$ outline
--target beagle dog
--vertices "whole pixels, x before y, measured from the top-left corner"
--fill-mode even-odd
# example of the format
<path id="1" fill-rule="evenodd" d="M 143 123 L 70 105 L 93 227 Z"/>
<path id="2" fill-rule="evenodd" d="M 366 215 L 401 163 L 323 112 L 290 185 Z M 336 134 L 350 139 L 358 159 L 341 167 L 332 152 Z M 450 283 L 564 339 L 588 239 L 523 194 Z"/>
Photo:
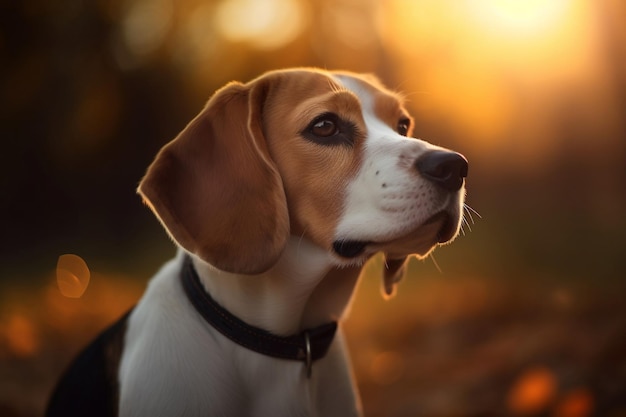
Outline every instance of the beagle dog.
<path id="1" fill-rule="evenodd" d="M 399 95 L 387 89 L 374 76 L 310 69 L 271 71 L 246 84 L 232 82 L 216 92 L 201 111 L 176 138 L 161 149 L 137 189 L 180 250 L 154 277 L 138 304 L 79 355 L 60 381 L 48 405 L 47 416 L 120 416 L 124 417 L 193 416 L 360 416 L 360 402 L 351 373 L 339 321 L 346 310 L 363 264 L 376 253 L 383 252 L 386 262 L 382 275 L 384 292 L 391 294 L 410 256 L 424 257 L 437 246 L 454 240 L 461 224 L 468 164 L 462 155 L 411 137 L 414 124 Z"/>

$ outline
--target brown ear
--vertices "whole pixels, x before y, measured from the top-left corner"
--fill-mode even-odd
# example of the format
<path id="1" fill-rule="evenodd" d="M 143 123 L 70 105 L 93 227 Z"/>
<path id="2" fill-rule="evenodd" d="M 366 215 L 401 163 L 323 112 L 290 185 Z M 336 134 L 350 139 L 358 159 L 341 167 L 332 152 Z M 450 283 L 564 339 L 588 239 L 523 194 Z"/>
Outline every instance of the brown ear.
<path id="1" fill-rule="evenodd" d="M 262 126 L 262 109 L 268 85 L 262 80 L 247 84 L 231 83 L 217 92 L 209 101 L 204 109 L 176 138 L 161 149 L 139 186 L 138 191 L 160 220 L 170 235 L 179 245 L 217 268 L 228 272 L 254 274 L 264 272 L 274 264 L 285 246 L 289 233 L 289 221 L 286 201 L 281 178 L 269 154 Z"/>
<path id="2" fill-rule="evenodd" d="M 396 284 L 403 278 L 408 262 L 409 257 L 405 257 L 398 259 L 384 259 L 383 272 L 383 289 L 385 297 L 390 297 L 394 295 Z"/>

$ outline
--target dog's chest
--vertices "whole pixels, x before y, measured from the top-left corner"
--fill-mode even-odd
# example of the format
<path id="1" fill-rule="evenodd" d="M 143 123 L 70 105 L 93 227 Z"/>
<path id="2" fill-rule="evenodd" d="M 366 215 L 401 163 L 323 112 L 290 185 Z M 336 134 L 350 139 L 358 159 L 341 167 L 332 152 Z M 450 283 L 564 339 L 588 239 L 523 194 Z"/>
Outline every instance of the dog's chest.
<path id="1" fill-rule="evenodd" d="M 141 415 L 162 416 L 182 415 L 189 416 L 221 415 L 228 416 L 280 416 L 351 415 L 346 408 L 354 408 L 354 395 L 349 379 L 341 375 L 330 384 L 322 383 L 335 373 L 337 367 L 346 367 L 341 342 L 333 343 L 327 357 L 315 363 L 313 378 L 307 379 L 303 362 L 275 359 L 251 351 L 230 341 L 205 322 L 187 301 L 175 275 L 178 265 L 168 265 L 152 280 L 147 291 L 129 319 L 119 374 L 120 388 L 120 417 Z M 331 401 L 332 391 L 345 391 L 344 397 Z M 342 408 L 329 414 L 328 408 Z"/>

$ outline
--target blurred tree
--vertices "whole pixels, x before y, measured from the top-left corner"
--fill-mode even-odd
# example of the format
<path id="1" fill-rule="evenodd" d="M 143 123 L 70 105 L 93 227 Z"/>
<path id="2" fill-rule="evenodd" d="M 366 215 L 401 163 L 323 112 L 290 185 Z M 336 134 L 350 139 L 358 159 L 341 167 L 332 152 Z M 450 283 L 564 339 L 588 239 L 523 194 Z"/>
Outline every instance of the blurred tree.
<path id="1" fill-rule="evenodd" d="M 3 265 L 9 260 L 18 263 L 43 257 L 54 260 L 59 252 L 84 251 L 86 246 L 103 249 L 132 243 L 132 235 L 151 221 L 144 213 L 134 188 L 153 154 L 182 127 L 191 112 L 181 94 L 181 82 L 171 65 L 153 61 L 130 71 L 122 71 L 116 62 L 110 44 L 117 23 L 111 20 L 111 11 L 103 8 L 104 2 L 87 2 L 72 0 L 65 2 L 29 1 L 4 3 L 0 12 L 0 51 L 3 63 L 0 69 L 1 94 L 0 109 L 0 126 L 3 145 L 1 173 L 3 236 L 0 257 Z"/>

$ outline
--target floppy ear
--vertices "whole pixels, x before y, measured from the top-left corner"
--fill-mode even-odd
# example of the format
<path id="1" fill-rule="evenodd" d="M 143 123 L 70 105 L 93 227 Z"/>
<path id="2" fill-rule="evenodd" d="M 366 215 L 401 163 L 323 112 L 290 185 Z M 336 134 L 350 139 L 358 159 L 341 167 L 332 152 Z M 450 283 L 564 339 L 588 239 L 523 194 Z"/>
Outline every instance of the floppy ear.
<path id="1" fill-rule="evenodd" d="M 264 272 L 274 264 L 284 248 L 289 234 L 289 220 L 282 180 L 269 154 L 262 124 L 262 110 L 268 86 L 264 79 L 245 84 L 231 83 L 215 93 L 204 108 L 175 139 L 162 148 L 139 185 L 138 191 L 178 245 L 219 269 L 227 272 L 253 274 Z"/>
<path id="2" fill-rule="evenodd" d="M 397 283 L 402 279 L 405 273 L 409 258 L 410 257 L 405 257 L 398 259 L 387 259 L 385 256 L 383 267 L 383 285 L 384 295 L 387 297 L 393 297 Z"/>

